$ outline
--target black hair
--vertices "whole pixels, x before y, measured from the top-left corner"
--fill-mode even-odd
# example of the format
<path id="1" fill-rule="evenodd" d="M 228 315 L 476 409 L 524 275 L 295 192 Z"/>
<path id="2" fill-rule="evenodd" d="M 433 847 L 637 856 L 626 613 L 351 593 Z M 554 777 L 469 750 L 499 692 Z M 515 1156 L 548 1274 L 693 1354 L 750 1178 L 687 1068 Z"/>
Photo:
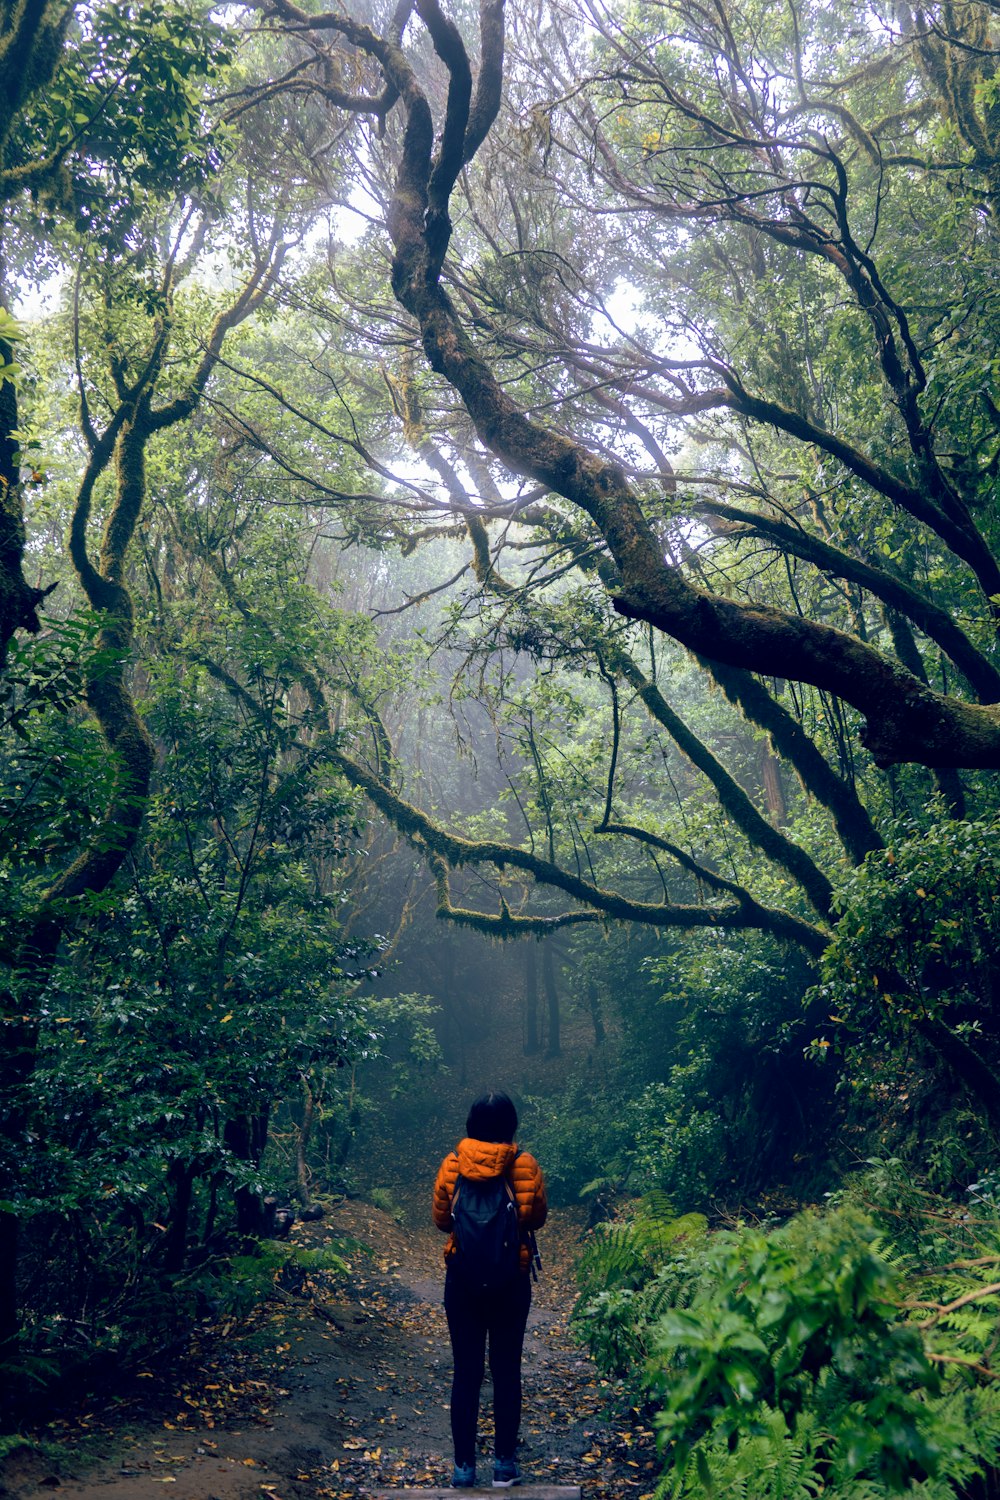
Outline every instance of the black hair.
<path id="1" fill-rule="evenodd" d="M 505 1092 L 491 1092 L 475 1100 L 470 1108 L 466 1125 L 466 1133 L 469 1138 L 492 1143 L 513 1143 L 518 1123 L 517 1111 L 511 1099 Z"/>

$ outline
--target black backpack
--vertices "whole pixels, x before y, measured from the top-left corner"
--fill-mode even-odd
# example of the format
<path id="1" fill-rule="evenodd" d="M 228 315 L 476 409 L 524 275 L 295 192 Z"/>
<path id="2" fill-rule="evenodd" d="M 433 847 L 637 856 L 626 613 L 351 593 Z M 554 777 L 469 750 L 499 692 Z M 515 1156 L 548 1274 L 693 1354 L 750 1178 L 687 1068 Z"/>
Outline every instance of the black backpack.
<path id="1" fill-rule="evenodd" d="M 457 1248 L 453 1260 L 455 1268 L 471 1288 L 493 1292 L 507 1286 L 520 1271 L 520 1237 L 517 1204 L 507 1175 L 486 1179 L 470 1179 L 459 1174 L 452 1202 L 452 1224 Z"/>

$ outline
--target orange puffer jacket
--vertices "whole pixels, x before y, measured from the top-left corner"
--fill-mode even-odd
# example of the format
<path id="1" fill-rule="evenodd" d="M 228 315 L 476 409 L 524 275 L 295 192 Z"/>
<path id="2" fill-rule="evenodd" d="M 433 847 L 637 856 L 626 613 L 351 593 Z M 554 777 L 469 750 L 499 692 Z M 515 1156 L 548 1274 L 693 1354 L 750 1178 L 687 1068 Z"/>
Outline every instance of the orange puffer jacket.
<path id="1" fill-rule="evenodd" d="M 531 1252 L 526 1239 L 527 1232 L 542 1227 L 547 1216 L 547 1198 L 541 1170 L 535 1158 L 526 1152 L 519 1152 L 516 1144 L 485 1142 L 466 1137 L 442 1161 L 434 1186 L 432 1211 L 435 1225 L 450 1236 L 444 1251 L 445 1262 L 455 1251 L 451 1206 L 459 1175 L 479 1181 L 508 1173 L 517 1206 L 522 1238 L 520 1253 L 522 1273 L 528 1274 Z"/>

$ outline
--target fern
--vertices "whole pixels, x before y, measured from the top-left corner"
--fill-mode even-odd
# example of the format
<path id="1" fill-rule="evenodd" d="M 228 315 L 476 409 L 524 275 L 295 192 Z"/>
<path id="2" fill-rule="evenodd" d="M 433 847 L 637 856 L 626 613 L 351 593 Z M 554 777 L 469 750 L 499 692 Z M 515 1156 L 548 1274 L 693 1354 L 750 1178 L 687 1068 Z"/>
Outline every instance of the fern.
<path id="1" fill-rule="evenodd" d="M 619 1176 L 602 1175 L 589 1181 L 578 1190 L 580 1199 L 593 1198 L 598 1198 L 605 1193 L 615 1193 L 621 1188 L 621 1180 Z"/>
<path id="2" fill-rule="evenodd" d="M 643 1236 L 632 1223 L 615 1222 L 598 1226 L 590 1235 L 577 1267 L 577 1277 L 582 1299 L 616 1287 L 640 1285 L 647 1270 L 646 1245 Z"/>
<path id="3" fill-rule="evenodd" d="M 34 1445 L 29 1439 L 18 1433 L 0 1433 L 0 1462 L 4 1461 L 13 1454 L 19 1451 L 32 1449 Z"/>
<path id="4" fill-rule="evenodd" d="M 650 1324 L 657 1322 L 669 1308 L 689 1306 L 694 1294 L 696 1280 L 691 1263 L 687 1258 L 678 1258 L 662 1268 L 643 1291 L 642 1304 L 643 1315 Z"/>
<path id="5" fill-rule="evenodd" d="M 665 1500 L 683 1500 L 689 1496 L 710 1496 L 728 1500 L 813 1500 L 826 1489 L 822 1458 L 822 1437 L 813 1418 L 803 1417 L 792 1432 L 782 1412 L 762 1407 L 757 1431 L 732 1450 L 718 1438 L 705 1439 L 694 1446 L 681 1465 L 662 1482 L 658 1493 Z"/>
<path id="6" fill-rule="evenodd" d="M 652 1194 L 638 1203 L 633 1217 L 597 1226 L 591 1233 L 577 1266 L 577 1276 L 582 1298 L 619 1286 L 638 1288 L 655 1275 L 664 1260 L 684 1245 L 701 1242 L 707 1234 L 707 1220 L 701 1214 L 689 1214 L 675 1218 L 664 1195 Z"/>
<path id="7" fill-rule="evenodd" d="M 1000 1277 L 1000 1235 L 993 1224 L 980 1227 L 976 1256 L 916 1270 L 908 1282 L 905 1306 L 940 1364 L 951 1367 L 951 1376 L 987 1367 L 996 1351 L 1000 1324 L 1000 1294 L 996 1290 Z"/>
<path id="8" fill-rule="evenodd" d="M 353 1243 L 348 1241 L 337 1241 L 336 1246 L 327 1245 L 316 1248 L 297 1246 L 289 1246 L 288 1261 L 309 1272 L 320 1271 L 330 1271 L 345 1275 L 351 1269 L 342 1252 L 351 1248 Z"/>
<path id="9" fill-rule="evenodd" d="M 640 1201 L 640 1218 L 667 1226 L 677 1221 L 672 1204 L 664 1191 L 654 1187 L 648 1191 Z"/>
<path id="10" fill-rule="evenodd" d="M 707 1222 L 702 1215 L 690 1214 L 676 1219 L 664 1194 L 654 1193 L 636 1203 L 631 1219 L 600 1225 L 591 1233 L 576 1270 L 581 1291 L 573 1312 L 573 1325 L 604 1375 L 631 1376 L 631 1389 L 643 1381 L 649 1333 L 659 1315 L 679 1299 L 687 1301 L 684 1290 L 695 1274 L 687 1252 L 707 1234 Z"/>

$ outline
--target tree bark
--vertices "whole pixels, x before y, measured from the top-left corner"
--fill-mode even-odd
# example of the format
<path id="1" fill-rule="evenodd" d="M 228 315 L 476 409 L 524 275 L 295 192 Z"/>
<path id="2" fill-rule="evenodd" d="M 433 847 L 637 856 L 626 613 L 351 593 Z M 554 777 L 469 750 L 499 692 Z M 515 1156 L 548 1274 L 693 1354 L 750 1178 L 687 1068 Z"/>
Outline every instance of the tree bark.
<path id="1" fill-rule="evenodd" d="M 238 1161 L 255 1172 L 259 1168 L 268 1137 L 270 1106 L 264 1103 L 257 1113 L 239 1116 L 226 1122 L 223 1135 L 224 1143 Z M 262 1192 L 256 1187 L 240 1183 L 235 1189 L 233 1195 L 237 1221 L 237 1232 L 245 1240 L 257 1239 L 268 1233 L 273 1227 L 272 1216 L 268 1214 Z"/>
<path id="2" fill-rule="evenodd" d="M 606 1039 L 606 1031 L 604 1023 L 600 997 L 597 984 L 590 980 L 587 987 L 588 1003 L 594 1034 L 595 1046 L 599 1047 L 603 1045 Z"/>
<path id="3" fill-rule="evenodd" d="M 316 1110 L 316 1099 L 308 1077 L 304 1074 L 302 1078 L 302 1117 L 296 1133 L 296 1191 L 298 1200 L 302 1208 L 307 1208 L 311 1205 L 310 1174 L 308 1163 L 308 1148 L 310 1143 Z"/>
<path id="4" fill-rule="evenodd" d="M 913 760 L 930 766 L 1000 767 L 1000 707 L 969 704 L 930 689 L 866 643 L 828 625 L 761 604 L 743 603 L 696 588 L 664 560 L 662 548 L 621 467 L 569 438 L 528 418 L 472 345 L 439 276 L 451 232 L 447 198 L 464 158 L 461 146 L 469 109 L 468 62 L 456 29 L 444 21 L 435 0 L 425 0 L 419 10 L 451 78 L 440 151 L 434 156 L 434 125 L 429 105 L 400 46 L 347 19 L 324 17 L 324 21 L 378 60 L 403 101 L 407 119 L 403 150 L 387 224 L 394 249 L 392 284 L 397 300 L 417 321 L 427 361 L 459 394 L 481 440 L 511 471 L 542 483 L 584 511 L 606 541 L 622 580 L 613 605 L 623 615 L 647 622 L 711 661 L 753 672 L 774 672 L 831 692 L 856 707 L 866 720 L 861 737 L 880 766 Z M 774 403 L 754 401 L 743 391 L 728 393 L 733 405 L 760 420 L 775 423 Z M 308 25 L 306 14 L 282 0 L 280 12 Z M 498 65 L 498 58 L 483 55 L 482 72 Z M 476 145 L 482 137 L 483 119 L 478 119 Z"/>
<path id="5" fill-rule="evenodd" d="M 538 977 L 537 952 L 535 943 L 530 941 L 525 945 L 524 954 L 525 1013 L 525 1027 L 524 1054 L 530 1056 L 536 1055 L 540 1049 L 538 1019 Z"/>
<path id="6" fill-rule="evenodd" d="M 561 1055 L 561 1025 L 560 1002 L 551 942 L 545 942 L 542 946 L 542 963 L 543 983 L 545 992 L 548 1028 L 546 1055 L 552 1059 Z"/>

